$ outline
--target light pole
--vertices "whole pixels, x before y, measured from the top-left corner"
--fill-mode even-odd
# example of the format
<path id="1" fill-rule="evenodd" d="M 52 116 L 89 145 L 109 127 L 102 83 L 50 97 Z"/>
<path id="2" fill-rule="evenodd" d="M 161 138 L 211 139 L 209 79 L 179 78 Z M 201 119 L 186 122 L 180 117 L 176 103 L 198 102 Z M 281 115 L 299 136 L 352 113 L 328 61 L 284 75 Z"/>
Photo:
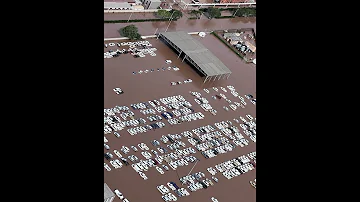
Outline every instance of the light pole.
<path id="1" fill-rule="evenodd" d="M 133 13 L 133 11 L 129 17 L 128 21 L 127 21 L 128 23 L 130 19 Z"/>
<path id="2" fill-rule="evenodd" d="M 154 33 L 154 35 L 155 35 L 158 29 L 157 27 Z"/>
<path id="3" fill-rule="evenodd" d="M 169 21 L 170 21 L 165 31 L 166 33 L 172 21 L 172 17 L 175 12 L 173 12 L 170 17 Z"/>
<path id="4" fill-rule="evenodd" d="M 233 15 L 233 18 L 235 16 L 239 9 L 240 8 L 238 8 Z"/>

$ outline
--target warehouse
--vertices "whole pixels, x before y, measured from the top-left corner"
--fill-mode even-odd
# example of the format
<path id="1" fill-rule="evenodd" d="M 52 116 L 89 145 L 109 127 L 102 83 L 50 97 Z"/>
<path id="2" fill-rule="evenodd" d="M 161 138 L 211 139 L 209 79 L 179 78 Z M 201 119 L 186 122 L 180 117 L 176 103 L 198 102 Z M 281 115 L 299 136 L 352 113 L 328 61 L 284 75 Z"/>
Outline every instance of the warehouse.
<path id="1" fill-rule="evenodd" d="M 183 54 L 183 61 L 186 59 L 189 63 L 199 71 L 205 78 L 204 82 L 218 79 L 219 80 L 224 78 L 228 79 L 232 72 L 212 53 L 206 48 L 197 40 L 190 35 L 183 31 L 177 32 L 164 32 L 159 34 L 158 36 L 170 45 L 179 52 L 178 58 Z"/>

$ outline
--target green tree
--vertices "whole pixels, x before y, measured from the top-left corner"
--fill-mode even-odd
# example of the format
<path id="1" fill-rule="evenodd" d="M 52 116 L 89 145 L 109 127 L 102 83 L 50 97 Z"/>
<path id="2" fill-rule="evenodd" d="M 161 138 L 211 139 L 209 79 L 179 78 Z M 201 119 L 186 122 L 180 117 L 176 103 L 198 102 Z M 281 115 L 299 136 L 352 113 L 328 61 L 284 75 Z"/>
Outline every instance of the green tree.
<path id="1" fill-rule="evenodd" d="M 156 14 L 158 17 L 165 18 L 170 18 L 171 14 L 172 13 L 166 10 L 158 10 Z"/>
<path id="2" fill-rule="evenodd" d="M 221 11 L 217 8 L 211 7 L 207 9 L 208 16 L 210 19 L 214 18 L 222 16 L 221 15 Z"/>
<path id="3" fill-rule="evenodd" d="M 256 17 L 256 8 L 238 8 L 240 9 L 234 10 L 235 15 L 239 17 Z"/>
<path id="4" fill-rule="evenodd" d="M 196 18 L 200 18 L 200 17 L 203 12 L 200 10 L 192 10 L 188 13 L 190 14 L 196 17 Z"/>
<path id="5" fill-rule="evenodd" d="M 176 20 L 181 18 L 182 16 L 183 18 L 183 13 L 179 10 L 173 9 L 170 11 L 171 15 L 169 15 L 173 17 L 172 18 L 176 19 Z"/>
<path id="6" fill-rule="evenodd" d="M 127 37 L 132 40 L 133 40 L 137 39 L 135 40 L 141 39 L 141 35 L 138 32 L 138 28 L 134 25 L 129 25 L 125 27 L 124 27 L 119 30 L 121 36 Z"/>

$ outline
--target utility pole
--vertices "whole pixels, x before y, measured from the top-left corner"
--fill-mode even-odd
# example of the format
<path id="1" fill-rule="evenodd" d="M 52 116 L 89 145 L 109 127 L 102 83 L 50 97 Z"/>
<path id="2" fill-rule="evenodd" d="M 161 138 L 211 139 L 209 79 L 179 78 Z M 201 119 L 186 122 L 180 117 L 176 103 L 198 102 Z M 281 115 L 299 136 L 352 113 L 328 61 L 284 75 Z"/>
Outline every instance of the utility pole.
<path id="1" fill-rule="evenodd" d="M 154 35 L 155 35 L 158 29 L 157 27 L 154 33 Z"/>
<path id="2" fill-rule="evenodd" d="M 235 16 L 239 9 L 240 8 L 238 8 L 233 15 L 233 18 Z"/>
<path id="3" fill-rule="evenodd" d="M 129 17 L 128 21 L 127 21 L 128 23 L 130 19 L 133 13 L 133 11 Z"/>
<path id="4" fill-rule="evenodd" d="M 170 21 L 165 31 L 166 33 L 172 21 L 172 17 L 174 13 L 175 12 L 173 12 L 170 17 L 169 21 Z"/>

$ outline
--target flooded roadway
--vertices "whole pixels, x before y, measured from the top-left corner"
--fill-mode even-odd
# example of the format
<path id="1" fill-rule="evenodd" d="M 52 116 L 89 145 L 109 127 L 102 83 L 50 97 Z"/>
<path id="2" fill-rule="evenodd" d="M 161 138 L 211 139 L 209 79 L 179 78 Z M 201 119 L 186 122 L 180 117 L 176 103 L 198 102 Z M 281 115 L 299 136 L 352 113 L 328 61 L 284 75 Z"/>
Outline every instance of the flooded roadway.
<path id="1" fill-rule="evenodd" d="M 167 32 L 174 31 L 185 31 L 189 32 L 204 31 L 218 30 L 227 29 L 254 28 L 256 32 L 256 17 L 252 17 L 246 18 L 240 17 L 228 19 L 200 19 L 196 20 L 194 19 L 190 20 L 183 17 L 176 21 L 171 22 Z M 118 30 L 123 27 L 132 24 L 136 25 L 140 34 L 143 35 L 154 35 L 155 31 L 160 32 L 164 32 L 168 26 L 169 22 L 135 22 L 131 23 L 104 23 L 104 38 L 111 38 L 120 37 Z"/>
<path id="2" fill-rule="evenodd" d="M 148 39 L 157 50 L 157 56 L 153 57 L 148 55 L 144 58 L 134 58 L 129 54 L 121 55 L 117 58 L 104 59 L 104 108 L 111 108 L 117 105 L 125 105 L 157 99 L 174 95 L 182 95 L 193 105 L 193 109 L 197 112 L 201 112 L 205 115 L 204 119 L 171 126 L 166 122 L 165 128 L 163 128 L 132 136 L 125 130 L 120 131 L 121 137 L 117 138 L 112 134 L 106 134 L 112 152 L 115 149 L 119 150 L 123 145 L 128 147 L 143 142 L 147 144 L 150 149 L 154 149 L 150 142 L 155 139 L 159 140 L 162 135 L 180 133 L 186 130 L 190 130 L 224 120 L 229 120 L 250 114 L 256 118 L 255 106 L 248 101 L 245 109 L 240 108 L 235 111 L 226 111 L 221 108 L 229 104 L 224 100 L 212 100 L 211 96 L 217 94 L 211 88 L 209 94 L 204 92 L 203 88 L 217 87 L 231 85 L 235 87 L 237 92 L 242 95 L 250 93 L 256 97 L 256 68 L 250 64 L 246 64 L 211 34 L 203 38 L 196 37 L 233 72 L 229 79 L 221 80 L 210 83 L 203 84 L 203 80 L 190 66 L 178 59 L 176 54 L 160 40 Z M 172 181 L 181 185 L 176 172 L 171 170 L 162 175 L 152 168 L 145 173 L 149 179 L 145 181 L 129 166 L 115 169 L 105 160 L 112 169 L 109 173 L 104 168 L 104 181 L 112 190 L 119 189 L 130 202 L 162 202 L 161 195 L 155 186 Z M 256 202 L 255 190 L 248 182 L 256 177 L 256 171 L 252 170 L 247 173 L 228 180 L 219 172 L 215 175 L 220 181 L 214 186 L 194 192 L 190 192 L 190 196 L 178 198 L 179 202 L 210 202 L 212 195 L 221 202 Z M 242 148 L 237 146 L 232 152 L 219 155 L 210 159 L 205 159 L 198 151 L 195 155 L 200 161 L 194 168 L 192 173 L 200 171 L 204 173 L 207 178 L 212 179 L 206 168 L 248 153 L 256 150 L 256 144 L 244 135 L 249 141 L 249 145 Z M 202 110 L 200 106 L 194 102 L 193 97 L 188 91 L 196 91 L 202 94 L 219 113 L 215 116 Z M 180 71 L 166 70 L 133 75 L 134 71 L 155 69 L 170 66 L 165 64 L 166 59 L 173 60 L 172 64 L 179 67 Z M 181 178 L 189 172 L 193 164 L 189 162 L 189 166 L 177 168 Z M 193 83 L 171 86 L 170 81 L 182 81 L 188 78 L 192 79 Z M 125 93 L 117 96 L 112 89 L 117 87 L 121 88 Z M 134 154 L 140 159 L 144 159 L 140 153 L 131 150 L 128 155 Z M 136 118 L 147 118 L 139 112 L 133 110 Z M 225 94 L 231 101 L 237 101 L 229 91 Z M 187 140 L 182 138 L 187 147 L 192 146 Z M 122 201 L 116 197 L 113 202 Z"/>
<path id="3" fill-rule="evenodd" d="M 157 18 L 154 13 L 137 12 L 131 13 L 132 12 L 127 13 L 123 12 L 125 13 L 113 13 L 109 14 L 105 13 L 104 16 L 104 20 L 126 20 L 133 19 L 131 20 L 138 19 L 153 19 Z"/>

